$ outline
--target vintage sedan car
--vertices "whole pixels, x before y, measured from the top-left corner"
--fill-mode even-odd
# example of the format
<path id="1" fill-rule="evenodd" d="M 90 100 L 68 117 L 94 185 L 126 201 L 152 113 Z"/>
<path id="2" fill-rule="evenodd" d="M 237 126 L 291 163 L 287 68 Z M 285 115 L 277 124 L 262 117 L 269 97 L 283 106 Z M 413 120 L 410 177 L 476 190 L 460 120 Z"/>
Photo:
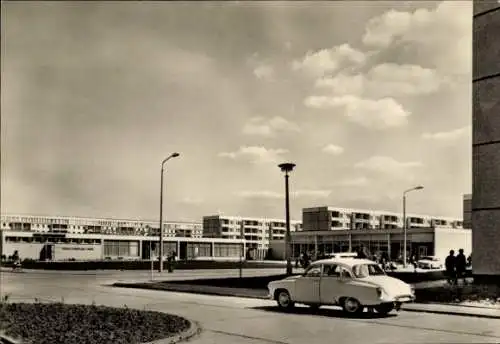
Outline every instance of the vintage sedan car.
<path id="1" fill-rule="evenodd" d="M 426 256 L 421 258 L 421 259 L 417 261 L 417 267 L 421 268 L 422 269 L 442 269 L 443 267 L 443 263 L 440 258 L 433 256 Z"/>
<path id="2" fill-rule="evenodd" d="M 378 313 L 387 314 L 394 309 L 399 310 L 403 303 L 415 300 L 414 288 L 399 279 L 387 276 L 382 268 L 376 263 L 367 259 L 345 258 L 336 258 L 332 259 L 319 260 L 311 264 L 303 274 L 268 283 L 269 298 L 277 301 L 279 307 L 283 309 L 291 309 L 296 302 L 316 308 L 325 305 L 337 305 L 342 307 L 346 313 L 360 313 L 366 308 L 375 309 Z"/>

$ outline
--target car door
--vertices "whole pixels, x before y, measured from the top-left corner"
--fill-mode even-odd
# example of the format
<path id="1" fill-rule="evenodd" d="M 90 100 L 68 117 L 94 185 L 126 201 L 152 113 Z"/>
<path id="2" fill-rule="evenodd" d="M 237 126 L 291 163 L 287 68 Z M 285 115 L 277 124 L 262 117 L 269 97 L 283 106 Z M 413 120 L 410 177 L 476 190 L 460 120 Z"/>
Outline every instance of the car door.
<path id="1" fill-rule="evenodd" d="M 340 282 L 340 277 L 341 267 L 336 264 L 330 263 L 332 264 L 324 264 L 322 275 L 320 283 L 320 304 L 336 304 L 337 300 L 341 295 L 339 293 L 342 286 Z"/>
<path id="2" fill-rule="evenodd" d="M 307 269 L 303 275 L 298 278 L 295 282 L 295 292 L 294 301 L 304 303 L 320 303 L 320 284 L 323 265 L 315 265 Z"/>

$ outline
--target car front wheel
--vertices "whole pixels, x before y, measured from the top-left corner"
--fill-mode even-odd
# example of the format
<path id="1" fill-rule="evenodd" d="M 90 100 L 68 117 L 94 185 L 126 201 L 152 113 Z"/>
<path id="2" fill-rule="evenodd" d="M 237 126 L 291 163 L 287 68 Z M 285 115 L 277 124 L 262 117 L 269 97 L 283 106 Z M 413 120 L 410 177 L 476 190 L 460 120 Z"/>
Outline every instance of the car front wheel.
<path id="1" fill-rule="evenodd" d="M 363 307 L 358 300 L 348 297 L 343 300 L 342 307 L 344 311 L 350 314 L 354 314 L 363 312 Z"/>
<path id="2" fill-rule="evenodd" d="M 392 311 L 394 308 L 394 304 L 392 303 L 384 303 L 375 307 L 375 309 L 377 312 L 377 313 L 385 315 Z"/>
<path id="3" fill-rule="evenodd" d="M 292 301 L 289 293 L 285 290 L 282 290 L 278 291 L 276 298 L 279 308 L 284 309 L 289 309 L 293 307 L 294 305 L 293 301 Z"/>

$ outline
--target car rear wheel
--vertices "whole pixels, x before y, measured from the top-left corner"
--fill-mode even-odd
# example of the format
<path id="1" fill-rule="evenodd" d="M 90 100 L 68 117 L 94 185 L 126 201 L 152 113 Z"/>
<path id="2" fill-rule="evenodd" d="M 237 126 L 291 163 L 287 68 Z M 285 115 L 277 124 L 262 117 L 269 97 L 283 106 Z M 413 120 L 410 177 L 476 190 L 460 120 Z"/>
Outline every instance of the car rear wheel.
<path id="1" fill-rule="evenodd" d="M 363 311 L 363 307 L 359 301 L 354 298 L 348 297 L 343 300 L 342 305 L 343 310 L 348 313 L 351 314 L 361 313 Z"/>
<path id="2" fill-rule="evenodd" d="M 293 307 L 294 305 L 293 301 L 292 301 L 289 293 L 285 290 L 279 290 L 277 293 L 276 298 L 277 304 L 278 302 L 278 307 L 282 309 L 289 309 Z"/>
<path id="3" fill-rule="evenodd" d="M 394 308 L 394 304 L 392 303 L 385 303 L 378 305 L 374 308 L 377 312 L 377 313 L 385 315 L 392 311 Z"/>

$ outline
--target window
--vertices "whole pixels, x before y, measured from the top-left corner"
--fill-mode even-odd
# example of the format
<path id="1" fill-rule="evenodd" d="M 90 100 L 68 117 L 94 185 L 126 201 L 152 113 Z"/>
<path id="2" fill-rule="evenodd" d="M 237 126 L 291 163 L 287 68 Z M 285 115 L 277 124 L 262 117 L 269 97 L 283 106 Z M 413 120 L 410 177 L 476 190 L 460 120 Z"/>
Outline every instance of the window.
<path id="1" fill-rule="evenodd" d="M 358 264 L 360 265 L 355 265 L 353 268 L 354 275 L 359 278 L 362 278 L 370 276 L 385 275 L 385 273 L 379 265 L 375 264 Z"/>
<path id="2" fill-rule="evenodd" d="M 337 265 L 332 264 L 330 265 L 324 265 L 323 273 L 322 276 L 329 277 L 340 277 L 340 273 L 341 269 L 342 268 Z"/>
<path id="3" fill-rule="evenodd" d="M 322 268 L 321 270 L 322 266 L 321 265 L 318 265 L 310 267 L 307 271 L 306 271 L 304 275 L 307 277 L 317 277 L 321 276 Z"/>

